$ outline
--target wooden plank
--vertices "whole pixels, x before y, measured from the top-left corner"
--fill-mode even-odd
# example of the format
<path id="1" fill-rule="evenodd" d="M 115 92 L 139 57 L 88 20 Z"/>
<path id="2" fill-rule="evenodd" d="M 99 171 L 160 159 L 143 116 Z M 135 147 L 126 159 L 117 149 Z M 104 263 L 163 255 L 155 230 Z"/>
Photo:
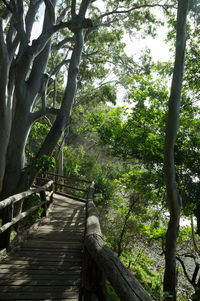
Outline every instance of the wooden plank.
<path id="1" fill-rule="evenodd" d="M 63 288 L 61 287 L 60 291 L 56 292 L 52 291 L 46 291 L 48 292 L 43 291 L 37 292 L 38 291 L 28 293 L 30 292 L 22 292 L 18 289 L 14 290 L 10 292 L 4 292 L 0 293 L 0 300 L 6 301 L 7 300 L 32 300 L 43 300 L 41 301 L 53 300 L 53 301 L 57 300 L 61 301 L 62 300 L 78 300 L 79 294 L 80 293 L 75 291 L 69 292 L 67 292 L 63 291 L 64 287 Z"/>
<path id="2" fill-rule="evenodd" d="M 57 256 L 63 257 L 67 254 L 78 254 L 80 257 L 83 251 L 82 248 L 76 248 L 78 249 L 72 248 L 74 249 L 67 249 L 69 250 L 60 252 L 58 249 L 57 252 L 52 252 L 48 250 L 44 250 L 36 249 L 38 250 L 32 249 L 34 250 L 28 249 L 21 249 L 19 253 L 19 251 L 15 252 L 9 256 L 12 256 L 10 257 L 17 256 L 23 256 L 23 254 L 30 257 L 41 256 L 51 257 L 54 256 L 54 257 Z"/>
<path id="3" fill-rule="evenodd" d="M 73 218 L 80 219 L 85 219 L 85 218 L 82 213 L 81 215 L 79 210 L 75 211 L 77 212 L 69 213 L 68 215 L 67 211 L 65 212 L 50 212 L 48 216 L 51 220 L 51 217 L 55 217 L 55 215 L 58 221 L 60 217 L 72 219 L 72 218 L 75 219 Z"/>
<path id="4" fill-rule="evenodd" d="M 33 241 L 34 239 L 47 241 L 47 240 L 51 239 L 51 241 L 59 241 L 64 242 L 69 240 L 72 241 L 82 241 L 83 237 L 84 237 L 84 233 L 76 232 L 75 233 L 69 232 L 64 233 L 62 232 L 55 234 L 43 231 L 44 232 L 40 231 L 42 232 L 37 233 L 31 237 Z"/>
<path id="5" fill-rule="evenodd" d="M 28 247 L 24 247 L 20 248 L 21 252 L 32 253 L 36 252 L 45 253 L 49 254 L 48 253 L 52 254 L 53 257 L 55 253 L 56 254 L 64 254 L 68 252 L 72 252 L 81 251 L 82 249 L 82 248 L 81 244 L 77 244 L 76 246 L 66 246 L 66 248 L 58 249 L 60 248 L 54 248 L 48 249 L 50 248 L 45 248 L 33 247 L 35 248 Z M 18 250 L 17 251 L 18 253 Z"/>
<path id="6" fill-rule="evenodd" d="M 25 241 L 22 246 L 34 246 L 40 245 L 42 247 L 49 248 L 49 249 L 54 247 L 55 248 L 65 248 L 69 246 L 73 246 L 82 245 L 82 241 L 74 241 L 66 243 L 65 244 L 61 241 L 56 242 L 56 246 L 55 243 L 55 241 L 49 239 L 48 245 L 47 246 L 46 241 L 41 239 L 38 241 L 35 239 L 30 239 L 26 241 Z"/>
<path id="7" fill-rule="evenodd" d="M 28 264 L 31 266 L 37 264 L 44 265 L 42 266 L 49 265 L 53 265 L 64 266 L 71 262 L 71 263 L 75 264 L 76 263 L 80 263 L 82 262 L 82 258 L 72 257 L 64 258 L 63 260 L 59 259 L 51 259 L 43 260 L 43 258 L 39 259 L 38 257 L 35 261 L 34 259 L 30 260 L 31 259 L 26 257 L 22 257 L 20 258 L 14 258 L 9 260 L 9 263 L 15 265 L 20 265 Z"/>
<path id="8" fill-rule="evenodd" d="M 85 203 L 59 196 L 52 207 L 49 215 L 39 226 L 37 230 L 33 230 L 30 238 L 25 241 L 0 264 L 0 300 L 39 300 L 43 301 L 52 300 L 74 300 L 78 301 L 82 267 L 83 247 L 83 242 L 85 226 L 85 218 L 86 214 Z"/>
<path id="9" fill-rule="evenodd" d="M 74 200 L 79 201 L 81 203 L 85 203 L 86 204 L 87 203 L 87 199 L 83 198 L 82 198 L 79 196 L 70 195 L 69 193 L 65 193 L 58 191 L 56 191 L 56 195 L 64 196 L 68 198 L 70 198 Z"/>
<path id="10" fill-rule="evenodd" d="M 12 261 L 15 260 L 19 259 L 24 260 L 31 260 L 29 259 L 36 261 L 56 261 L 73 258 L 78 258 L 82 257 L 82 250 L 78 250 L 75 252 L 68 252 L 64 254 L 54 254 L 52 257 L 52 254 L 48 255 L 44 253 L 45 254 L 38 254 L 34 253 L 33 255 L 29 253 L 30 254 L 25 253 L 17 254 L 13 254 L 13 255 L 9 257 L 9 261 L 12 260 Z"/>
<path id="11" fill-rule="evenodd" d="M 52 288 L 53 287 L 44 286 L 40 286 L 40 291 L 43 292 L 51 292 L 53 288 L 53 291 L 58 292 L 62 289 L 63 292 L 79 292 L 79 287 L 77 286 L 67 285 L 69 286 L 55 286 Z M 20 288 L 17 286 L 7 285 L 9 286 L 0 286 L 0 293 L 4 292 L 3 293 L 8 291 L 9 289 L 12 293 L 12 291 L 17 291 L 15 290 Z M 30 286 L 26 285 L 28 286 L 22 286 L 21 289 L 22 292 L 28 292 L 30 293 L 35 292 L 35 288 L 34 286 Z"/>
<path id="12" fill-rule="evenodd" d="M 18 290 L 18 292 L 16 291 L 10 292 L 0 293 L 0 300 L 42 300 L 44 301 L 49 300 L 53 300 L 57 299 L 59 300 L 63 300 L 63 298 L 69 300 L 78 300 L 79 293 L 77 292 L 63 292 L 61 288 L 59 292 L 52 291 L 48 292 L 41 292 L 43 291 L 37 292 L 31 292 L 31 294 L 28 292 L 22 292 Z"/>
<path id="13" fill-rule="evenodd" d="M 2 280 L 4 284 L 8 280 L 10 280 L 10 284 L 14 283 L 19 280 L 20 281 L 33 281 L 37 280 L 39 285 L 41 279 L 42 280 L 47 281 L 45 280 L 57 281 L 77 281 L 77 278 L 80 283 L 80 270 L 79 273 L 74 273 L 74 270 L 73 272 L 66 274 L 43 274 L 37 273 L 22 274 L 24 273 L 16 274 L 10 274 L 4 275 L 6 274 L 0 274 L 0 284 Z"/>
<path id="14" fill-rule="evenodd" d="M 61 187 L 70 189 L 78 191 L 86 192 L 86 193 L 89 191 L 83 188 L 79 188 L 69 185 L 58 183 L 56 183 L 57 185 Z"/>
<path id="15" fill-rule="evenodd" d="M 23 269 L 24 271 L 33 270 L 45 270 L 51 272 L 57 272 L 69 270 L 79 268 L 81 269 L 82 264 L 79 263 L 81 262 L 73 262 L 73 266 L 71 263 L 72 262 L 67 262 L 66 264 L 62 266 L 61 264 L 60 266 L 49 264 L 42 264 L 44 265 L 36 266 L 35 264 L 23 263 L 13 265 L 12 263 L 2 264 L 1 266 L 1 270 L 3 269 L 7 269 L 15 271 L 15 270 L 19 270 Z"/>
<path id="16" fill-rule="evenodd" d="M 22 279 L 11 281 L 8 279 L 0 279 L 0 286 L 3 285 L 3 286 L 5 285 L 10 286 L 8 285 L 19 286 L 24 286 L 28 285 L 37 286 L 35 285 L 44 286 L 51 286 L 55 285 L 60 286 L 69 285 L 80 285 L 80 279 L 78 276 L 78 279 L 50 279 L 52 280 L 46 279 L 35 280 L 29 279 Z"/>
<path id="17" fill-rule="evenodd" d="M 68 203 L 66 202 L 77 205 L 79 204 L 80 205 L 85 205 L 83 204 L 87 201 L 84 199 L 80 198 L 72 196 L 72 195 L 60 193 L 55 193 L 54 196 L 55 203 L 59 202 Z"/>
<path id="18" fill-rule="evenodd" d="M 58 226 L 42 225 L 37 231 L 37 233 L 43 233 L 45 231 L 51 233 L 57 233 L 62 231 L 62 233 L 84 233 L 84 227 L 82 224 L 82 228 L 80 225 L 79 227 L 75 226 L 74 227 L 66 226 L 64 224 L 63 228 L 60 224 L 59 228 Z"/>
<path id="19" fill-rule="evenodd" d="M 4 270 L 3 267 L 0 271 L 0 277 L 6 277 L 8 278 L 13 275 L 17 277 L 21 275 L 48 275 L 53 272 L 51 271 L 53 270 L 45 269 L 39 269 L 41 270 L 35 269 L 24 269 L 14 268 L 12 265 L 12 269 L 5 268 Z M 76 275 L 80 275 L 81 271 L 80 266 L 79 268 L 78 266 L 73 269 L 60 270 L 56 271 L 56 274 L 59 275 L 65 276 L 73 274 Z"/>
<path id="20" fill-rule="evenodd" d="M 81 262 L 82 258 L 82 254 L 76 253 L 75 254 L 71 253 L 72 254 L 68 254 L 65 256 L 60 256 L 48 257 L 44 255 L 43 256 L 41 255 L 34 257 L 34 258 L 30 256 L 17 256 L 13 257 L 8 261 L 11 262 L 12 262 L 20 260 L 27 261 L 31 261 L 35 263 L 37 262 L 41 264 L 43 264 L 43 262 L 52 262 L 52 264 L 55 262 L 65 263 L 67 261 L 71 261 L 71 260 L 79 262 Z M 22 255 L 24 255 L 23 253 Z"/>

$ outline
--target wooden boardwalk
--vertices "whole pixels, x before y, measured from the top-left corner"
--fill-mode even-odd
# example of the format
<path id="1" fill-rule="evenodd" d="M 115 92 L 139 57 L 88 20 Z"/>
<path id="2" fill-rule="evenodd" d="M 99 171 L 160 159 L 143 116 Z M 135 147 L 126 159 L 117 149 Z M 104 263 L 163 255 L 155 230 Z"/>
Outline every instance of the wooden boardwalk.
<path id="1" fill-rule="evenodd" d="M 8 257 L 0 264 L 0 300 L 41 300 L 45 301 L 56 300 L 78 300 L 81 281 L 81 276 L 83 249 L 83 243 L 85 227 L 86 208 L 85 203 L 56 194 L 54 194 L 54 198 L 53 207 L 48 216 L 41 223 L 37 230 L 33 231 L 29 238 L 22 243 L 18 249 L 10 253 Z"/>

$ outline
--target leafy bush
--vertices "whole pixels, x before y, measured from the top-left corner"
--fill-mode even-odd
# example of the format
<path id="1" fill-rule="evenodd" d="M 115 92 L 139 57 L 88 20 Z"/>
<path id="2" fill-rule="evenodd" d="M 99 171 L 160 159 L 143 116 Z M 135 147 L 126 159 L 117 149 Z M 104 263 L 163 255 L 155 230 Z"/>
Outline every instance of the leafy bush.
<path id="1" fill-rule="evenodd" d="M 147 291 L 154 299 L 158 301 L 162 300 L 162 285 L 163 277 L 161 273 L 158 273 L 153 270 L 154 261 L 153 259 L 148 257 L 144 252 L 143 254 L 143 248 L 138 251 L 133 253 L 127 252 L 129 253 L 125 252 L 121 255 L 121 260 L 126 264 L 133 273 L 137 279 L 144 287 Z"/>
<path id="2" fill-rule="evenodd" d="M 40 202 L 40 197 L 37 195 L 31 195 L 27 200 L 24 206 L 23 210 L 25 211 L 39 204 Z M 42 215 L 43 209 L 42 207 L 38 207 L 38 209 L 29 215 L 28 214 L 28 219 L 31 221 L 35 221 L 36 219 Z"/>
<path id="3" fill-rule="evenodd" d="M 46 155 L 44 155 L 41 157 L 29 164 L 27 168 L 31 171 L 41 172 L 45 172 L 49 171 L 55 167 L 56 163 L 55 159 L 56 158 L 52 157 Z"/>
<path id="4" fill-rule="evenodd" d="M 110 284 L 108 283 L 106 283 L 107 300 L 112 301 L 120 301 L 119 297 L 117 296 L 114 290 Z"/>

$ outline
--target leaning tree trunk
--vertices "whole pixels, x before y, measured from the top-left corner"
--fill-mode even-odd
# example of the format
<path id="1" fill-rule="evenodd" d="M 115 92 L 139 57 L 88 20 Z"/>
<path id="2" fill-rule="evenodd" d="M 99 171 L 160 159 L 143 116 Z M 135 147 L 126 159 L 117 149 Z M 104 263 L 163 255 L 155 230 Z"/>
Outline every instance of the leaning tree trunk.
<path id="1" fill-rule="evenodd" d="M 180 214 L 182 202 L 176 184 L 176 179 L 174 159 L 174 147 L 176 139 L 178 127 L 180 106 L 184 66 L 185 55 L 186 33 L 186 21 L 188 9 L 188 0 L 179 0 L 178 3 L 177 19 L 176 32 L 176 52 L 172 83 L 171 88 L 171 92 L 169 100 L 168 116 L 165 141 L 164 158 L 164 170 L 167 194 L 168 203 L 170 214 L 170 218 L 166 238 L 165 262 L 164 285 L 164 291 L 166 294 L 165 300 L 176 300 L 176 243 L 179 227 Z"/>
<path id="2" fill-rule="evenodd" d="M 13 10 L 14 17 L 19 19 L 19 37 L 16 36 L 18 42 L 13 49 L 13 64 L 9 59 L 12 53 L 9 53 L 10 45 L 6 45 L 3 29 L 0 17 L 0 75 L 2 75 L 0 83 L 0 116 L 6 121 L 10 120 L 10 124 L 5 128 L 6 132 L 0 129 L 0 139 L 6 135 L 9 136 L 5 140 L 4 148 L 0 156 L 2 162 L 6 162 L 0 166 L 0 200 L 5 198 L 14 193 L 26 190 L 31 184 L 37 172 L 29 168 L 24 169 L 24 153 L 26 141 L 32 124 L 39 118 L 47 114 L 53 114 L 57 116 L 55 121 L 40 150 L 35 159 L 36 160 L 44 155 L 51 155 L 66 126 L 70 123 L 71 113 L 73 102 L 76 92 L 78 71 L 84 42 L 84 30 L 92 27 L 92 21 L 84 18 L 91 0 L 82 0 L 78 14 L 76 14 L 76 1 L 72 1 L 71 18 L 68 22 L 61 22 L 55 25 L 55 5 L 58 0 L 45 1 L 46 7 L 43 28 L 41 35 L 29 46 L 29 41 L 30 33 L 35 15 L 31 9 L 31 5 L 36 5 L 35 10 L 40 1 L 30 3 L 30 14 L 27 13 L 26 26 L 26 32 L 23 23 L 23 2 L 19 0 L 17 14 Z M 70 61 L 67 84 L 60 109 L 48 108 L 42 101 L 42 108 L 34 111 L 35 102 L 37 98 L 45 89 L 43 82 L 44 74 L 51 49 L 51 36 L 57 31 L 66 27 L 73 33 L 74 39 L 74 45 Z M 9 101 L 4 101 L 4 97 L 10 95 L 13 91 L 13 99 L 10 108 L 10 116 L 5 115 L 9 107 Z M 5 209 L 2 213 L 2 225 L 9 221 L 9 213 Z M 9 233 L 1 236 L 0 243 L 2 248 L 9 238 Z M 17 45 L 20 45 L 16 60 L 14 56 Z M 8 87 L 14 87 L 9 93 Z M 14 209 L 18 212 L 18 207 Z M 11 83 L 8 81 L 12 79 Z M 0 119 L 0 126 L 2 122 Z M 5 107 L 1 104 L 5 104 Z"/>

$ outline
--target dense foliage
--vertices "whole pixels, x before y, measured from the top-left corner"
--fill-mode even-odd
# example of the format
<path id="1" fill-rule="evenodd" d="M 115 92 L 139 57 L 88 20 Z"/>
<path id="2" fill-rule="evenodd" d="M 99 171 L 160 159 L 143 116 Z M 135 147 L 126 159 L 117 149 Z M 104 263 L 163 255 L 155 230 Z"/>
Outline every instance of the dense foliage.
<path id="1" fill-rule="evenodd" d="M 7 118 L 1 111 L 0 138 L 4 140 L 0 161 L 0 180 L 1 198 L 20 190 L 27 189 L 38 172 L 51 170 L 66 176 L 74 176 L 95 181 L 95 202 L 99 211 L 104 238 L 107 243 L 135 275 L 155 300 L 163 300 L 164 296 L 162 288 L 164 265 L 158 267 L 149 250 L 158 247 L 161 261 L 165 252 L 165 240 L 168 219 L 165 187 L 163 173 L 164 148 L 170 91 L 169 84 L 174 70 L 172 60 L 160 62 L 152 58 L 150 49 L 146 49 L 138 56 L 128 56 L 125 51 L 125 37 L 128 33 L 133 39 L 156 36 L 157 27 L 164 25 L 168 28 L 168 34 L 166 38 L 171 45 L 173 56 L 175 39 L 177 1 L 103 1 L 99 7 L 96 1 L 57 1 L 52 1 L 51 17 L 47 0 L 45 6 L 46 13 L 43 34 L 48 24 L 54 24 L 55 13 L 57 9 L 56 25 L 60 24 L 43 46 L 39 44 L 41 40 L 37 38 L 26 45 L 24 37 L 31 38 L 31 29 L 27 24 L 35 7 L 32 24 L 41 19 L 42 10 L 38 8 L 43 1 L 32 0 L 24 2 L 24 18 L 20 13 L 19 6 L 16 14 L 6 5 L 7 1 L 0 3 L 0 65 L 5 67 L 3 63 L 6 57 L 3 51 L 5 46 L 10 54 L 8 76 L 4 77 L 4 69 L 0 67 L 0 73 L 5 80 L 0 83 L 0 102 L 4 103 L 7 87 L 9 91 Z M 186 278 L 180 278 L 179 295 L 179 300 L 190 300 L 192 293 L 198 294 L 200 284 L 197 277 L 189 278 L 184 263 L 184 258 L 188 253 L 195 263 L 199 260 L 200 210 L 200 187 L 199 183 L 200 159 L 199 76 L 199 1 L 190 1 L 186 55 L 179 123 L 174 155 L 177 186 L 181 194 L 183 203 L 182 214 L 189 219 L 194 216 L 198 226 L 181 228 L 178 239 L 178 257 L 180 274 L 185 274 Z M 69 22 L 73 21 L 85 4 L 91 26 L 75 29 L 70 27 Z M 118 300 L 108 283 L 109 300 Z M 78 34 L 83 35 L 82 45 L 77 46 Z M 27 208 L 38 200 L 30 198 Z M 19 20 L 19 28 L 15 27 L 13 19 Z M 199 266 L 194 266 L 194 277 Z M 40 50 L 33 48 L 38 42 Z M 77 7 L 75 12 L 72 7 L 73 2 Z M 29 49 L 30 61 L 26 61 Z M 189 283 L 190 287 L 186 289 L 184 283 Z M 13 72 L 14 65 L 19 74 Z M 123 100 L 124 106 L 117 106 Z M 185 252 L 179 252 L 184 245 Z M 43 214 L 39 209 L 37 216 Z M 26 22 L 23 28 L 23 18 Z"/>

